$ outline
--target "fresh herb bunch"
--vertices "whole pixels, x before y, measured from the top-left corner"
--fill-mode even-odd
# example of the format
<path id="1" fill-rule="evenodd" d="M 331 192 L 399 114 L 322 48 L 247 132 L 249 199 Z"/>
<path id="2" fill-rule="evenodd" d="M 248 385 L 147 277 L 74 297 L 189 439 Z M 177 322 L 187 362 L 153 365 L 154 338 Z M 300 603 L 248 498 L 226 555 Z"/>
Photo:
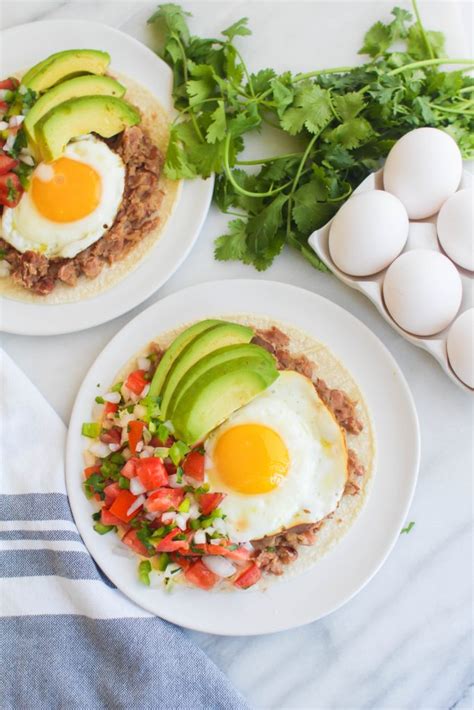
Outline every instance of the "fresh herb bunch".
<path id="1" fill-rule="evenodd" d="M 251 34 L 244 17 L 222 32 L 222 39 L 190 37 L 185 11 L 175 4 L 161 4 L 148 23 L 157 24 L 164 33 L 163 57 L 174 71 L 173 97 L 179 116 L 173 125 L 164 168 L 170 179 L 216 176 L 214 200 L 220 210 L 237 218 L 229 222 L 228 233 L 216 239 L 215 257 L 220 260 L 238 260 L 264 271 L 287 243 L 297 249 L 318 269 L 327 270 L 306 243 L 310 234 L 327 222 L 366 175 L 377 169 L 395 141 L 412 128 L 429 125 L 448 131 L 456 140 L 465 158 L 474 157 L 474 79 L 463 72 L 474 64 L 470 59 L 448 59 L 445 55 L 443 33 L 424 30 L 414 1 L 415 19 L 406 9 L 393 8 L 391 23 L 376 22 L 366 34 L 360 53 L 371 57 L 366 64 L 354 67 L 339 67 L 296 74 L 289 72 L 277 75 L 270 67 L 251 74 L 235 44 L 235 38 Z M 239 160 L 246 132 L 259 131 L 266 122 L 295 137 L 295 152 L 253 160 Z M 445 63 L 461 65 L 460 70 L 444 72 L 439 67 Z M 395 42 L 405 44 L 405 51 L 389 51 Z M 258 173 L 246 172 L 246 166 L 260 166 Z"/>

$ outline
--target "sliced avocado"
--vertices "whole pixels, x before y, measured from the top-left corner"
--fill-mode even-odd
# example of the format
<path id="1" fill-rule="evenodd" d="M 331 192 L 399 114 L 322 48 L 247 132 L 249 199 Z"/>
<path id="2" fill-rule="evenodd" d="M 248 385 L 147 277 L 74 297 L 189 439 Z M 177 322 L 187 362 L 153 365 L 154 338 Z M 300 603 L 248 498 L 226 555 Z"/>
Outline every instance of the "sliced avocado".
<path id="1" fill-rule="evenodd" d="M 254 334 L 252 329 L 238 324 L 223 322 L 223 323 L 203 332 L 192 340 L 184 349 L 174 363 L 166 379 L 161 392 L 162 399 L 161 404 L 161 412 L 164 419 L 169 418 L 168 406 L 178 384 L 189 369 L 198 361 L 213 351 L 226 346 L 242 343 L 249 343 Z"/>
<path id="2" fill-rule="evenodd" d="M 258 345 L 250 344 L 238 344 L 236 345 L 231 345 L 213 351 L 201 359 L 187 371 L 178 384 L 172 396 L 168 406 L 167 413 L 169 419 L 173 419 L 173 413 L 179 405 L 181 398 L 186 396 L 189 388 L 193 385 L 195 381 L 209 370 L 217 366 L 238 358 L 249 357 L 260 357 L 267 360 L 270 366 L 274 363 L 273 356 Z"/>
<path id="3" fill-rule="evenodd" d="M 279 374 L 274 361 L 270 362 L 259 354 L 258 356 L 239 358 L 223 363 L 209 370 L 195 381 L 181 398 L 175 410 L 172 421 L 177 435 L 189 445 L 193 445 L 205 438 L 205 436 L 235 411 L 246 404 L 263 391 L 277 378 Z"/>
<path id="4" fill-rule="evenodd" d="M 28 113 L 23 124 L 28 138 L 30 142 L 35 142 L 35 126 L 40 119 L 53 108 L 61 103 L 75 97 L 97 95 L 122 97 L 126 93 L 126 88 L 115 80 L 107 76 L 85 75 L 60 83 L 49 90 L 37 100 Z"/>
<path id="5" fill-rule="evenodd" d="M 129 126 L 133 126 L 140 122 L 140 112 L 121 98 L 110 96 L 84 96 L 77 98 L 69 99 L 50 110 L 36 125 L 35 134 L 39 151 L 44 160 L 49 161 L 53 160 L 60 156 L 68 142 L 73 138 L 93 132 L 107 138 L 117 134 Z"/>
<path id="6" fill-rule="evenodd" d="M 160 362 L 156 370 L 151 382 L 149 394 L 153 397 L 159 396 L 166 377 L 173 364 L 184 348 L 198 335 L 214 326 L 223 323 L 223 321 L 208 319 L 193 324 L 177 336 L 167 349 Z"/>
<path id="7" fill-rule="evenodd" d="M 69 76 L 76 74 L 104 74 L 110 62 L 110 55 L 106 52 L 90 49 L 78 49 L 59 52 L 51 55 L 31 68 L 22 78 L 21 83 L 26 87 L 40 93 Z"/>

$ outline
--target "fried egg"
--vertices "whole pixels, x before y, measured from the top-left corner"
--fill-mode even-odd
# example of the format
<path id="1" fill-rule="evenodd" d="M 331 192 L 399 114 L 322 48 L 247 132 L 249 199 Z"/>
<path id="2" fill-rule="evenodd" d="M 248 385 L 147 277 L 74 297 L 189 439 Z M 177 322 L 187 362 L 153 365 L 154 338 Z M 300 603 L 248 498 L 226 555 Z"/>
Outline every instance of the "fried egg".
<path id="1" fill-rule="evenodd" d="M 102 141 L 91 136 L 68 144 L 62 156 L 49 163 L 40 163 L 33 172 L 29 187 L 15 208 L 5 208 L 2 219 L 2 237 L 20 252 L 30 250 L 44 254 L 48 258 L 62 257 L 71 258 L 98 240 L 114 222 L 123 196 L 125 180 L 125 168 L 120 156 L 115 153 Z"/>
<path id="2" fill-rule="evenodd" d="M 343 494 L 347 476 L 347 450 L 344 435 L 330 411 L 320 399 L 309 379 L 295 372 L 284 371 L 268 389 L 232 415 L 209 436 L 205 443 L 205 468 L 211 490 L 227 493 L 219 507 L 226 516 L 225 521 L 230 538 L 237 542 L 243 542 L 273 534 L 299 524 L 319 521 L 335 509 Z"/>

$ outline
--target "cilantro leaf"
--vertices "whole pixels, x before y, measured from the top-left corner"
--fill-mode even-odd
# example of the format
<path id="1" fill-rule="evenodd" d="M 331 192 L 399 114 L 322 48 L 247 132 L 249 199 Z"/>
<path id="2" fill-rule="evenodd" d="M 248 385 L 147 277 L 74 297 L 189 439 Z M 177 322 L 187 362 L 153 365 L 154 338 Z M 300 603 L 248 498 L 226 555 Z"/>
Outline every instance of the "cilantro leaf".
<path id="1" fill-rule="evenodd" d="M 298 85 L 293 103 L 284 113 L 281 122 L 281 127 L 292 135 L 299 133 L 304 127 L 311 133 L 317 134 L 327 125 L 333 116 L 330 103 L 328 91 L 309 81 L 305 81 Z"/>
<path id="2" fill-rule="evenodd" d="M 159 6 L 158 10 L 147 20 L 148 24 L 153 24 L 155 23 L 163 25 L 167 33 L 171 34 L 175 33 L 179 37 L 186 43 L 189 41 L 189 32 L 186 17 L 190 17 L 191 13 L 185 11 L 178 5 L 174 3 L 166 3 Z"/>
<path id="3" fill-rule="evenodd" d="M 389 26 L 379 21 L 377 21 L 367 32 L 364 37 L 364 43 L 358 54 L 366 54 L 374 58 L 384 53 L 390 46 L 392 42 L 392 34 Z"/>
<path id="4" fill-rule="evenodd" d="M 354 118 L 359 114 L 366 105 L 362 94 L 358 92 L 349 92 L 345 94 L 334 96 L 333 100 L 333 104 L 336 111 L 341 120 L 344 121 Z"/>
<path id="5" fill-rule="evenodd" d="M 206 137 L 208 143 L 216 143 L 216 141 L 222 141 L 226 134 L 226 115 L 224 106 L 224 102 L 220 100 L 216 109 L 211 115 L 212 121 L 207 130 Z"/>
<path id="6" fill-rule="evenodd" d="M 255 94 L 260 94 L 266 91 L 269 87 L 272 79 L 276 78 L 276 74 L 274 70 L 270 68 L 260 70 L 258 73 L 252 73 L 250 76 L 250 80 Z"/>
<path id="7" fill-rule="evenodd" d="M 246 17 L 241 18 L 226 29 L 222 31 L 222 34 L 228 38 L 232 42 L 236 36 L 247 36 L 252 34 L 250 29 L 247 26 L 248 18 Z"/>
<path id="8" fill-rule="evenodd" d="M 235 219 L 228 223 L 228 234 L 218 237 L 215 241 L 215 249 L 214 253 L 216 259 L 221 261 L 236 260 L 244 260 L 247 254 L 246 233 L 246 223 L 241 219 Z"/>
<path id="9" fill-rule="evenodd" d="M 276 109 L 278 117 L 281 119 L 286 109 L 293 101 L 294 97 L 294 93 L 292 89 L 286 85 L 278 78 L 273 78 L 270 82 L 273 94 L 273 98 L 276 103 Z"/>
<path id="10" fill-rule="evenodd" d="M 333 215 L 336 209 L 334 204 L 323 201 L 327 198 L 328 189 L 326 185 L 322 183 L 320 178 L 316 177 L 295 191 L 293 198 L 294 204 L 292 214 L 299 231 L 306 234 L 310 234 L 315 230 L 324 225 Z"/>
<path id="11" fill-rule="evenodd" d="M 324 137 L 325 140 L 333 143 L 337 143 L 343 147 L 350 149 L 358 147 L 362 142 L 367 140 L 373 134 L 373 130 L 369 122 L 365 119 L 360 117 L 350 119 L 341 124 L 327 133 Z"/>
<path id="12" fill-rule="evenodd" d="M 430 58 L 430 54 L 426 44 L 425 37 L 433 52 L 434 57 L 439 57 L 444 55 L 444 35 L 440 32 L 427 31 L 423 32 L 422 28 L 417 24 L 410 27 L 407 39 L 407 51 L 413 58 L 421 60 Z"/>

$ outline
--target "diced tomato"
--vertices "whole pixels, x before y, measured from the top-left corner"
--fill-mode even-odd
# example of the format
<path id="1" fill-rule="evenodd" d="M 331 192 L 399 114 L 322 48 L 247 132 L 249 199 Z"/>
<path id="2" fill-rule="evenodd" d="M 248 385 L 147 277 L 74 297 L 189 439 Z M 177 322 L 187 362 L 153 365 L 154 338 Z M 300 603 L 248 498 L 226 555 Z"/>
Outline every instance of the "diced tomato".
<path id="1" fill-rule="evenodd" d="M 225 494 L 221 493 L 207 493 L 199 495 L 199 504 L 202 515 L 209 515 L 212 511 L 216 509 L 225 496 Z"/>
<path id="2" fill-rule="evenodd" d="M 145 370 L 137 370 L 130 373 L 130 374 L 125 382 L 125 386 L 132 392 L 137 395 L 141 394 L 141 393 L 145 387 L 149 383 L 145 377 Z"/>
<path id="3" fill-rule="evenodd" d="M 143 556 L 149 557 L 151 556 L 145 545 L 141 542 L 137 536 L 136 530 L 132 529 L 122 537 L 122 542 L 131 548 L 135 552 Z"/>
<path id="4" fill-rule="evenodd" d="M 217 575 L 207 568 L 201 560 L 196 560 L 185 572 L 185 577 L 190 583 L 205 590 L 211 589 L 216 583 L 218 579 Z"/>
<path id="5" fill-rule="evenodd" d="M 126 462 L 121 470 L 121 475 L 129 479 L 135 478 L 136 474 L 136 464 L 139 459 L 132 457 Z"/>
<path id="6" fill-rule="evenodd" d="M 135 468 L 136 474 L 147 491 L 152 490 L 168 484 L 168 476 L 163 462 L 158 457 L 147 457 L 149 458 L 136 459 Z"/>
<path id="7" fill-rule="evenodd" d="M 177 467 L 171 462 L 166 462 L 164 463 L 166 471 L 168 475 L 172 475 L 176 474 L 177 470 Z"/>
<path id="8" fill-rule="evenodd" d="M 0 150 L 0 175 L 6 174 L 14 169 L 18 165 L 18 161 L 6 154 Z"/>
<path id="9" fill-rule="evenodd" d="M 187 456 L 183 464 L 183 469 L 185 474 L 190 477 L 197 481 L 204 481 L 204 463 L 205 459 L 204 455 L 197 451 L 191 451 Z"/>
<path id="10" fill-rule="evenodd" d="M 104 506 L 101 510 L 101 523 L 105 525 L 110 525 L 119 526 L 123 527 L 124 525 L 123 521 L 118 518 L 111 513 L 109 509 Z"/>
<path id="11" fill-rule="evenodd" d="M 233 582 L 234 586 L 244 589 L 246 589 L 254 585 L 260 579 L 261 575 L 261 571 L 255 562 L 253 563 L 237 575 Z"/>
<path id="12" fill-rule="evenodd" d="M 112 413 L 115 413 L 118 409 L 118 404 L 117 404 L 110 402 L 106 402 L 104 408 L 104 416 L 106 416 Z"/>
<path id="13" fill-rule="evenodd" d="M 206 544 L 206 554 L 211 555 L 219 555 L 224 556 L 231 560 L 238 561 L 248 561 L 251 555 L 251 551 L 244 547 L 238 547 L 235 549 L 231 549 L 231 546 Z"/>
<path id="14" fill-rule="evenodd" d="M 162 487 L 150 495 L 147 500 L 145 507 L 150 512 L 165 512 L 171 508 L 176 509 L 182 501 L 184 497 L 184 490 Z"/>
<path id="15" fill-rule="evenodd" d="M 9 107 L 6 101 L 1 100 L 3 101 L 0 101 L 0 116 L 2 116 L 7 112 Z"/>
<path id="16" fill-rule="evenodd" d="M 183 571 L 188 570 L 195 560 L 185 557 L 178 553 L 171 553 L 170 556 L 171 560 L 182 567 Z"/>
<path id="17" fill-rule="evenodd" d="M 135 453 L 137 445 L 142 438 L 143 430 L 145 427 L 145 423 L 142 421 L 137 420 L 129 422 L 128 427 L 128 438 L 129 448 L 131 453 Z"/>
<path id="18" fill-rule="evenodd" d="M 181 539 L 177 540 L 173 539 L 178 535 L 182 535 L 182 531 L 177 527 L 176 527 L 157 544 L 155 548 L 157 552 L 174 552 L 180 550 L 189 550 L 189 542 L 185 539 Z"/>
<path id="19" fill-rule="evenodd" d="M 124 522 L 127 523 L 138 514 L 140 508 L 136 509 L 133 513 L 129 515 L 128 511 L 137 498 L 129 490 L 123 489 L 116 498 L 110 508 L 110 512 L 115 516 Z"/>
<path id="20" fill-rule="evenodd" d="M 110 484 L 104 488 L 105 497 L 104 501 L 104 505 L 108 508 L 111 506 L 120 493 L 122 489 L 119 487 L 118 483 L 115 482 Z"/>
<path id="21" fill-rule="evenodd" d="M 7 79 L 0 81 L 0 90 L 13 90 L 17 88 L 19 84 L 18 80 L 15 78 L 11 77 Z"/>
<path id="22" fill-rule="evenodd" d="M 100 465 L 93 465 L 95 466 L 86 467 L 84 470 L 84 476 L 87 480 L 90 476 L 96 473 L 100 473 L 101 467 Z"/>
<path id="23" fill-rule="evenodd" d="M 15 207 L 18 203 L 23 192 L 19 178 L 14 172 L 8 172 L 10 173 L 0 175 L 0 204 L 9 207 Z M 9 194 L 13 192 L 13 195 Z"/>
<path id="24" fill-rule="evenodd" d="M 113 428 L 103 431 L 100 436 L 100 439 L 103 443 L 110 444 L 120 445 L 121 441 L 121 429 L 117 427 L 113 427 Z"/>

